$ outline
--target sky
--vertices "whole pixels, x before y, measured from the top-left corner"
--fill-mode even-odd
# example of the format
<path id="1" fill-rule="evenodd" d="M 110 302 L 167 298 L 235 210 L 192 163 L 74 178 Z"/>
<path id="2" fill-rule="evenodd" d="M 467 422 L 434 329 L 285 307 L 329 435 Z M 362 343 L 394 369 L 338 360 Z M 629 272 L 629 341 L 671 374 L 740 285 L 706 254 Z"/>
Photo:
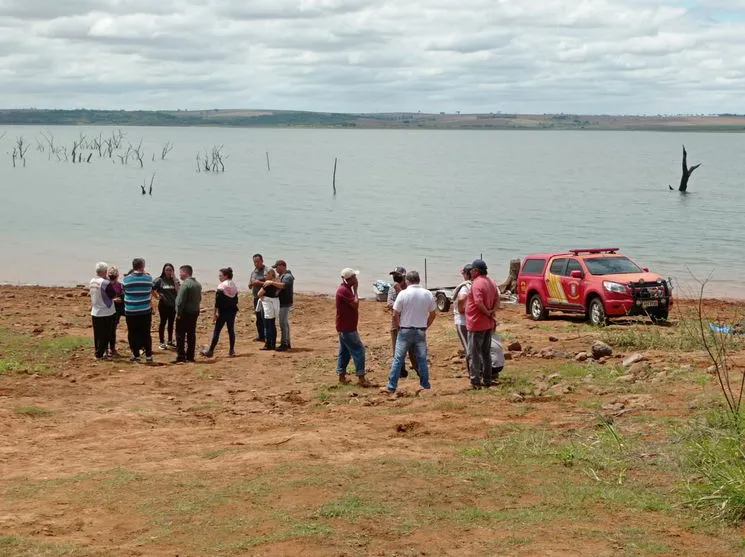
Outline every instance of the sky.
<path id="1" fill-rule="evenodd" d="M 0 0 L 0 108 L 185 109 L 242 108 L 353 112 L 495 112 L 608 114 L 745 113 L 745 0 L 461 0 Z"/>

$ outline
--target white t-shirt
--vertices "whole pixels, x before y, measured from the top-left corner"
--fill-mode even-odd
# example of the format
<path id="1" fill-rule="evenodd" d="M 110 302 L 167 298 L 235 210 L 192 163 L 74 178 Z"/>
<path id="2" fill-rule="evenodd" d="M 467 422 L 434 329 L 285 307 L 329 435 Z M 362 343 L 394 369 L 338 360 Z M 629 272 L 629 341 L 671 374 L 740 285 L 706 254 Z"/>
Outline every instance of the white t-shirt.
<path id="1" fill-rule="evenodd" d="M 457 292 L 457 297 L 454 298 L 453 303 L 453 308 L 454 319 L 455 325 L 462 326 L 466 326 L 466 318 L 465 313 L 461 314 L 458 308 L 458 298 L 462 295 L 468 295 L 471 288 L 471 281 L 466 281 L 459 286 Z"/>
<path id="2" fill-rule="evenodd" d="M 110 283 L 101 277 L 94 277 L 89 284 L 89 290 L 92 306 L 91 315 L 95 317 L 108 317 L 113 315 L 117 312 L 113 302 L 109 301 L 111 303 L 110 307 L 106 305 L 104 288 Z"/>
<path id="3" fill-rule="evenodd" d="M 425 289 L 419 284 L 410 285 L 399 293 L 393 306 L 393 310 L 400 314 L 399 324 L 401 328 L 426 328 L 428 319 L 429 313 L 436 310 L 436 304 L 434 296 L 430 291 Z"/>

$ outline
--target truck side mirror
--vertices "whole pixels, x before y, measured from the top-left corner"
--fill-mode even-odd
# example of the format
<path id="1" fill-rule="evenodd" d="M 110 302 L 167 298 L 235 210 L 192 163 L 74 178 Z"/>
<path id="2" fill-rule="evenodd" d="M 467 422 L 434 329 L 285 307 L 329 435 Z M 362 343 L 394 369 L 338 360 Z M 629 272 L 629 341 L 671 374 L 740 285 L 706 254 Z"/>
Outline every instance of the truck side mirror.
<path id="1" fill-rule="evenodd" d="M 570 272 L 570 277 L 573 278 L 578 279 L 582 279 L 583 277 L 583 272 L 579 270 L 574 270 Z"/>
<path id="2" fill-rule="evenodd" d="M 645 267 L 642 268 L 643 272 L 647 273 L 649 272 L 649 268 Z"/>

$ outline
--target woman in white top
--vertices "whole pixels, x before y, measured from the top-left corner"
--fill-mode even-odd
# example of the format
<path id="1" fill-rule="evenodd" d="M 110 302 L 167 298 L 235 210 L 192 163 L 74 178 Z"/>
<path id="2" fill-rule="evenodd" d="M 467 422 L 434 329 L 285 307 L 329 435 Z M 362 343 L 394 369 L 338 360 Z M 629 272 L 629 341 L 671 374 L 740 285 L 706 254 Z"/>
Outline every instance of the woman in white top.
<path id="1" fill-rule="evenodd" d="M 271 285 L 267 286 L 266 283 L 276 280 L 276 271 L 270 268 L 265 271 L 264 279 L 265 285 L 258 291 L 258 304 L 262 305 L 264 316 L 265 345 L 260 350 L 276 350 L 276 339 L 277 335 L 276 320 L 279 316 L 280 306 L 279 295 L 279 291 L 275 286 Z"/>

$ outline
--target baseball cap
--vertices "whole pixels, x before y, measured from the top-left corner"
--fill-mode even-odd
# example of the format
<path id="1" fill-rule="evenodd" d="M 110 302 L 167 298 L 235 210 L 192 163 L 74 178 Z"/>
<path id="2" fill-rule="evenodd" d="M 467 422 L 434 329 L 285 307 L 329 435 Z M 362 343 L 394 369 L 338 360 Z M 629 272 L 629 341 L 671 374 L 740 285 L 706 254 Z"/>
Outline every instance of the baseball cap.
<path id="1" fill-rule="evenodd" d="M 473 265 L 469 263 L 470 264 L 466 264 L 461 270 L 461 274 L 462 273 L 470 272 L 473 268 Z"/>
<path id="2" fill-rule="evenodd" d="M 405 275 L 407 271 L 406 270 L 405 268 L 398 266 L 399 267 L 395 267 L 394 270 L 389 273 L 391 275 L 398 274 Z"/>
<path id="3" fill-rule="evenodd" d="M 272 264 L 272 268 L 275 268 L 281 265 L 286 266 L 287 266 L 286 262 L 283 260 L 277 260 L 273 266 Z"/>
<path id="4" fill-rule="evenodd" d="M 480 271 L 485 272 L 488 270 L 486 263 L 482 260 L 481 259 L 477 259 L 472 262 L 472 268 L 474 268 Z"/>
<path id="5" fill-rule="evenodd" d="M 359 271 L 349 268 L 345 268 L 341 270 L 341 278 L 346 279 L 359 275 Z"/>

